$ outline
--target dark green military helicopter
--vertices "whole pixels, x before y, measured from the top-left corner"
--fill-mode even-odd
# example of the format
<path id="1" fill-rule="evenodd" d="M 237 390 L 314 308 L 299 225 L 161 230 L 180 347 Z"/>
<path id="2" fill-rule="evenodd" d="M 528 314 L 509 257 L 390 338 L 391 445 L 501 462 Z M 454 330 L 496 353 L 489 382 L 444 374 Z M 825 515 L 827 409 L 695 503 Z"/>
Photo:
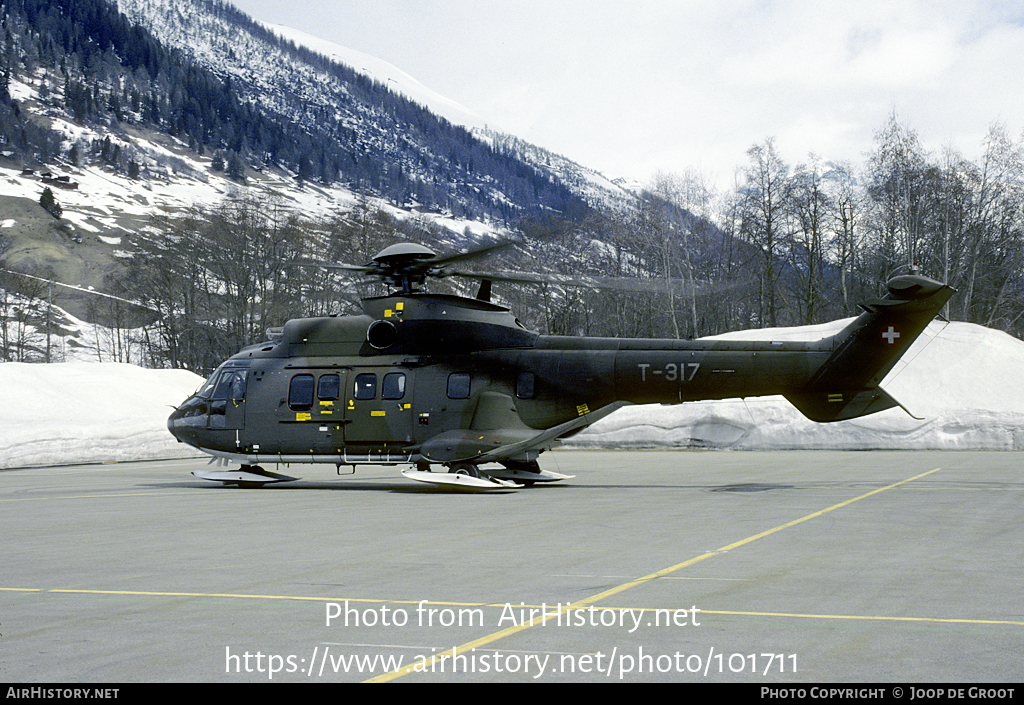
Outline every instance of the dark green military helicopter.
<path id="1" fill-rule="evenodd" d="M 441 258 L 423 246 L 405 243 L 388 247 L 365 266 L 327 265 L 380 277 L 393 291 L 390 295 L 363 299 L 363 315 L 298 319 L 270 332 L 270 341 L 247 347 L 223 363 L 200 390 L 172 413 L 167 424 L 172 435 L 223 462 L 240 463 L 240 469 L 194 472 L 200 478 L 248 487 L 296 479 L 262 469 L 259 464 L 326 463 L 337 465 L 410 465 L 403 474 L 411 479 L 475 490 L 506 489 L 567 478 L 539 467 L 538 455 L 624 405 L 783 395 L 807 417 L 819 423 L 851 419 L 898 405 L 878 384 L 955 291 L 950 287 L 913 272 L 890 280 L 886 297 L 861 304 L 864 312 L 840 332 L 815 342 L 593 338 L 540 335 L 524 328 L 508 309 L 490 302 L 490 280 L 539 281 L 537 276 L 456 273 L 484 280 L 477 298 L 428 293 L 419 289 L 428 277 L 453 275 L 449 265 L 501 245 Z"/>

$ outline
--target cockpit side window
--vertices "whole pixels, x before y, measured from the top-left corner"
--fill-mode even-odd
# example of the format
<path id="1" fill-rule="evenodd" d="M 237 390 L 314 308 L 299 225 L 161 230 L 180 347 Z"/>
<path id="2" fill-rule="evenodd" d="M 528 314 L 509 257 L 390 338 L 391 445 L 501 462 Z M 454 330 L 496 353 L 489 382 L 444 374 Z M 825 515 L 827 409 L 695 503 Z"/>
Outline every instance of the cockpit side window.
<path id="1" fill-rule="evenodd" d="M 226 369 L 221 374 L 211 397 L 216 400 L 223 399 L 228 399 L 239 400 L 244 399 L 246 373 L 247 371 L 243 369 Z"/>
<path id="2" fill-rule="evenodd" d="M 242 399 L 244 395 L 247 368 L 251 365 L 251 360 L 228 360 L 218 367 L 195 395 L 207 399 Z"/>

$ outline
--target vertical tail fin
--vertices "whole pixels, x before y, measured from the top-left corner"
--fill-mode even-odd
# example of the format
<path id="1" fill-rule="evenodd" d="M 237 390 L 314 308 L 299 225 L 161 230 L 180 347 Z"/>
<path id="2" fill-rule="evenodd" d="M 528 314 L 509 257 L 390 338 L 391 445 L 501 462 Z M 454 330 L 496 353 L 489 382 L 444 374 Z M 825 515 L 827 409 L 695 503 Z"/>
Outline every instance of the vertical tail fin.
<path id="1" fill-rule="evenodd" d="M 786 395 L 787 399 L 811 420 L 822 422 L 844 420 L 877 412 L 897 405 L 896 401 L 878 386 L 885 376 L 938 313 L 955 291 L 950 287 L 918 274 L 909 274 L 889 280 L 887 297 L 860 304 L 865 312 L 835 336 L 834 352 L 815 373 L 803 389 Z"/>

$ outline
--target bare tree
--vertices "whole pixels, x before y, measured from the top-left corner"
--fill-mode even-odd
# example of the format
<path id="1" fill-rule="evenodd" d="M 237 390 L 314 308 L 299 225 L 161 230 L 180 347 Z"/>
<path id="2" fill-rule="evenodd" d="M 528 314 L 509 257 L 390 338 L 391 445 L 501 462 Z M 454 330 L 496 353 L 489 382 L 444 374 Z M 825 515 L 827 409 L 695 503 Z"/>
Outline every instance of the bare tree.
<path id="1" fill-rule="evenodd" d="M 687 337 L 698 337 L 705 332 L 701 323 L 702 317 L 698 304 L 700 291 L 717 283 L 721 272 L 714 271 L 712 209 L 714 195 L 702 174 L 696 170 L 689 170 L 681 174 L 658 174 L 652 192 L 670 207 L 669 229 L 660 240 L 662 263 L 661 272 L 668 285 L 672 310 L 676 308 L 676 296 L 672 294 L 672 277 L 677 275 L 684 284 L 682 299 L 687 307 L 688 325 Z"/>
<path id="2" fill-rule="evenodd" d="M 954 173 L 966 184 L 969 196 L 953 201 L 949 208 L 961 216 L 953 222 L 960 228 L 951 228 L 945 247 L 947 266 L 956 266 L 950 276 L 960 291 L 960 314 L 964 319 L 990 325 L 1003 316 L 1002 310 L 1009 302 L 1008 294 L 1020 286 L 1021 249 L 1024 244 L 1024 149 L 1010 139 L 1001 125 L 992 125 L 984 143 L 984 152 L 978 165 L 960 164 L 956 171 L 949 170 L 951 181 Z"/>
<path id="3" fill-rule="evenodd" d="M 740 233 L 743 238 L 757 247 L 761 255 L 759 308 L 758 317 L 760 325 L 773 327 L 779 325 L 779 315 L 782 305 L 779 288 L 779 282 L 790 234 L 788 216 L 790 209 L 791 187 L 789 168 L 778 154 L 772 137 L 752 147 L 747 152 L 750 162 L 744 174 L 744 182 L 739 188 Z"/>
<path id="4" fill-rule="evenodd" d="M 804 325 L 821 322 L 821 313 L 826 307 L 823 277 L 825 266 L 824 227 L 833 202 L 825 188 L 820 160 L 815 155 L 810 155 L 809 164 L 798 164 L 793 175 L 790 191 L 790 207 L 793 219 L 793 240 L 789 250 L 789 260 L 795 280 L 795 298 L 801 309 L 798 322 Z"/>
<path id="5" fill-rule="evenodd" d="M 916 132 L 901 124 L 894 113 L 875 136 L 875 148 L 868 160 L 868 193 L 873 204 L 872 221 L 878 264 L 876 275 L 881 285 L 895 268 L 901 265 L 914 265 L 918 260 L 918 249 L 924 235 L 923 228 L 927 206 L 926 181 L 928 174 L 928 156 L 921 145 Z"/>
<path id="6" fill-rule="evenodd" d="M 848 165 L 835 166 L 831 173 L 832 188 L 832 208 L 830 213 L 832 240 L 831 257 L 838 271 L 843 312 L 848 315 L 854 311 L 851 293 L 854 278 L 858 276 L 863 236 L 861 222 L 864 212 L 865 195 Z"/>

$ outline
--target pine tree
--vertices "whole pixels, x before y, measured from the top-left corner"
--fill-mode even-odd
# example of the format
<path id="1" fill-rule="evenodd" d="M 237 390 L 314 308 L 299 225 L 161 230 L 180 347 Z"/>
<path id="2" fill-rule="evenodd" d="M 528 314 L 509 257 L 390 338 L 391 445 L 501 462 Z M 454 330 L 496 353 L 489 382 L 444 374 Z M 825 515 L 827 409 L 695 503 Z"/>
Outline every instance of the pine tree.
<path id="1" fill-rule="evenodd" d="M 62 208 L 56 199 L 52 191 L 49 187 L 46 187 L 41 196 L 39 202 L 44 209 L 56 218 L 60 218 L 62 215 Z"/>
<path id="2" fill-rule="evenodd" d="M 237 152 L 230 152 L 228 162 L 226 168 L 226 176 L 231 179 L 242 182 L 245 182 L 245 170 L 243 162 Z"/>

